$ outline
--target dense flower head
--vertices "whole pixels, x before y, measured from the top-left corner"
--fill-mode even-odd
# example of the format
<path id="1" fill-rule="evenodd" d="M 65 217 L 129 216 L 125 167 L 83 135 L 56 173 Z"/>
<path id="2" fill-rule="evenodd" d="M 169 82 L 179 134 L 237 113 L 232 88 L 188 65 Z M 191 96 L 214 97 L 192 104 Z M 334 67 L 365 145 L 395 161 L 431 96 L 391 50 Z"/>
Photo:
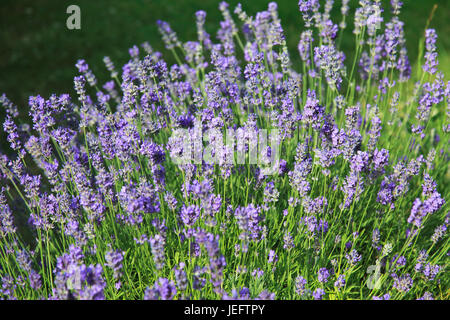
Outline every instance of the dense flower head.
<path id="1" fill-rule="evenodd" d="M 392 10 L 395 15 L 398 15 L 400 12 L 401 7 L 403 6 L 403 2 L 399 0 L 391 0 L 391 4 Z"/>
<path id="2" fill-rule="evenodd" d="M 325 295 L 325 291 L 321 288 L 317 288 L 312 294 L 314 299 L 317 300 L 322 300 L 324 295 Z"/>
<path id="3" fill-rule="evenodd" d="M 339 275 L 337 278 L 337 279 L 334 284 L 335 287 L 338 288 L 342 288 L 344 287 L 346 282 L 345 277 L 344 275 Z"/>
<path id="4" fill-rule="evenodd" d="M 144 296 L 144 300 L 171 300 L 175 295 L 177 291 L 174 282 L 169 280 L 165 278 L 159 278 L 152 288 L 146 288 Z"/>
<path id="5" fill-rule="evenodd" d="M 437 67 L 438 63 L 437 58 L 436 45 L 437 35 L 435 30 L 433 29 L 427 29 L 425 33 L 426 42 L 425 43 L 425 50 L 426 48 L 425 57 L 425 64 L 423 65 L 423 69 L 431 74 L 435 74 L 437 71 Z"/>
<path id="6" fill-rule="evenodd" d="M 295 291 L 299 296 L 303 296 L 305 294 L 306 290 L 307 280 L 303 278 L 303 277 L 299 275 L 295 280 Z"/>
<path id="7" fill-rule="evenodd" d="M 142 144 L 141 149 L 141 153 L 146 156 L 150 159 L 152 164 L 160 164 L 164 162 L 165 160 L 165 152 L 162 147 L 154 143 L 146 141 L 145 140 Z"/>
<path id="8" fill-rule="evenodd" d="M 302 13 L 305 24 L 306 27 L 310 27 L 314 14 L 318 12 L 320 5 L 319 0 L 299 0 L 298 5 L 299 7 L 299 11 Z"/>
<path id="9" fill-rule="evenodd" d="M 236 220 L 239 227 L 249 238 L 257 240 L 260 238 L 260 234 L 262 230 L 261 220 L 263 219 L 260 213 L 260 208 L 256 207 L 252 204 L 250 204 L 246 207 L 240 207 L 236 208 L 235 213 Z"/>
<path id="10" fill-rule="evenodd" d="M 106 285 L 106 283 L 103 277 L 103 269 L 100 264 L 87 266 L 82 260 L 84 256 L 81 251 L 81 249 L 72 245 L 69 249 L 69 252 L 58 258 L 56 270 L 54 270 L 55 276 L 55 283 L 56 287 L 53 290 L 53 296 L 58 299 L 100 300 L 105 299 L 104 292 Z"/>
<path id="11" fill-rule="evenodd" d="M 187 207 L 183 206 L 181 209 L 180 215 L 181 219 L 186 226 L 193 226 L 198 218 L 200 214 L 200 209 L 198 206 L 192 205 Z"/>
<path id="12" fill-rule="evenodd" d="M 326 283 L 327 282 L 330 275 L 328 269 L 324 268 L 320 268 L 318 272 L 318 281 L 322 283 Z"/>
<path id="13" fill-rule="evenodd" d="M 393 288 L 394 288 L 401 292 L 407 292 L 411 289 L 413 285 L 413 281 L 409 274 L 403 274 L 405 275 L 398 276 L 395 274 L 393 275 L 394 281 Z"/>
<path id="14" fill-rule="evenodd" d="M 172 49 L 176 46 L 180 45 L 180 43 L 178 40 L 176 33 L 173 31 L 168 23 L 164 21 L 158 20 L 157 22 L 158 28 L 167 49 Z"/>
<path id="15" fill-rule="evenodd" d="M 311 125 L 315 128 L 319 128 L 321 122 L 323 117 L 324 111 L 323 107 L 321 106 L 319 101 L 316 97 L 316 93 L 312 90 L 308 91 L 308 97 L 304 106 L 302 116 L 302 120 L 306 123 Z"/>
<path id="16" fill-rule="evenodd" d="M 339 90 L 343 79 L 346 75 L 344 64 L 345 56 L 342 52 L 337 51 L 333 45 L 325 45 L 314 48 L 314 62 L 318 68 L 324 71 L 326 79 L 328 83 L 332 88 L 335 87 Z"/>
<path id="17" fill-rule="evenodd" d="M 411 223 L 417 227 L 421 227 L 423 219 L 427 216 L 437 211 L 444 205 L 445 201 L 438 192 L 433 192 L 426 200 L 422 202 L 419 198 L 416 198 L 411 209 L 410 217 L 409 215 L 407 222 Z"/>
<path id="18" fill-rule="evenodd" d="M 106 265 L 112 269 L 114 273 L 114 278 L 118 278 L 122 275 L 123 261 L 124 257 L 123 254 L 124 253 L 119 250 L 114 250 L 116 251 L 110 250 L 112 251 L 107 251 L 106 256 L 105 254 Z"/>
<path id="19" fill-rule="evenodd" d="M 375 149 L 372 161 L 373 165 L 373 169 L 374 171 L 384 173 L 384 168 L 388 165 L 389 161 L 389 151 L 385 149 L 380 149 L 382 150 Z"/>
<path id="20" fill-rule="evenodd" d="M 352 266 L 356 265 L 357 264 L 361 261 L 362 256 L 358 253 L 356 249 L 353 249 L 350 253 L 345 256 L 348 261 L 348 263 Z"/>
<path id="21" fill-rule="evenodd" d="M 6 237 L 6 235 L 14 233 L 16 229 L 14 222 L 13 214 L 6 200 L 6 198 L 4 194 L 5 191 L 3 187 L 0 191 L 0 238 Z"/>
<path id="22" fill-rule="evenodd" d="M 432 242 L 435 243 L 437 242 L 447 234 L 447 226 L 445 225 L 441 225 L 437 227 L 436 228 L 431 238 Z"/>
<path id="23" fill-rule="evenodd" d="M 365 170 L 369 163 L 369 156 L 366 152 L 360 151 L 358 151 L 357 154 L 355 154 L 351 160 L 351 165 L 350 163 L 351 169 L 355 172 L 362 172 Z"/>
<path id="24" fill-rule="evenodd" d="M 150 247 L 151 245 L 151 250 L 156 268 L 159 270 L 163 268 L 165 263 L 165 251 L 164 253 L 165 240 L 160 234 L 156 234 L 155 236 L 149 239 Z"/>
<path id="25" fill-rule="evenodd" d="M 312 42 L 314 41 L 313 37 L 312 32 L 311 30 L 306 30 L 302 32 L 300 36 L 300 40 L 298 44 L 298 49 L 301 59 L 307 64 L 311 63 L 310 62 L 310 55 Z"/>

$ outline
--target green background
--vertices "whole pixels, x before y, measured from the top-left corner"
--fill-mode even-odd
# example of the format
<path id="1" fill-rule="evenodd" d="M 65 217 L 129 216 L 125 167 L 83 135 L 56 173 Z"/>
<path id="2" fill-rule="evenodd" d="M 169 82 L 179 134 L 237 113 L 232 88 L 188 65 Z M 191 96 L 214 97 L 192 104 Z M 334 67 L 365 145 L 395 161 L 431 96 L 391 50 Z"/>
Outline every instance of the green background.
<path id="1" fill-rule="evenodd" d="M 156 25 L 158 19 L 168 21 L 183 42 L 196 39 L 195 12 L 201 9 L 207 11 L 206 28 L 215 42 L 216 32 L 222 17 L 218 7 L 220 1 L 182 0 L 85 0 L 81 1 L 49 0 L 0 0 L 0 94 L 4 92 L 20 109 L 22 113 L 26 113 L 28 96 L 39 94 L 46 98 L 52 93 L 73 93 L 73 78 L 77 73 L 75 66 L 77 59 L 84 58 L 97 76 L 102 84 L 108 80 L 108 74 L 104 67 L 102 60 L 105 55 L 111 56 L 117 68 L 129 60 L 128 48 L 147 40 L 155 50 L 161 51 L 168 63 L 174 63 L 171 53 L 165 50 Z M 404 21 L 409 53 L 412 63 L 416 60 L 418 43 L 422 35 L 433 5 L 438 3 L 438 8 L 430 25 L 437 30 L 440 66 L 442 71 L 449 71 L 450 26 L 448 22 L 449 0 L 406 0 L 400 17 Z M 291 57 L 300 71 L 298 54 L 296 49 L 303 23 L 297 0 L 279 0 L 278 2 L 279 13 L 289 46 Z M 81 9 L 81 30 L 67 30 L 66 25 L 67 14 L 65 9 L 71 4 L 78 4 Z M 231 11 L 240 2 L 248 13 L 252 15 L 267 8 L 268 1 L 262 0 L 246 1 L 229 1 Z M 354 47 L 353 24 L 350 19 L 342 45 L 349 60 Z M 341 0 L 335 0 L 333 15 L 335 24 L 341 20 L 340 10 Z M 358 4 L 358 0 L 350 0 L 351 15 Z M 389 1 L 383 1 L 386 12 L 390 11 Z"/>

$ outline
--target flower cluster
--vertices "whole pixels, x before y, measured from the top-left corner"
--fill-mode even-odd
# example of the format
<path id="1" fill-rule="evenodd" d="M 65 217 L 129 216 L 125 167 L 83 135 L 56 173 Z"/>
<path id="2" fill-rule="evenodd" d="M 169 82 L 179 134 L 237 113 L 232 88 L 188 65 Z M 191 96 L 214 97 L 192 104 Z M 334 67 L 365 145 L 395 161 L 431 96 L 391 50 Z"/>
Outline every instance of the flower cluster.
<path id="1" fill-rule="evenodd" d="M 225 1 L 218 6 L 223 18 L 216 36 L 206 32 L 206 11 L 195 13 L 196 39 L 184 43 L 166 21 L 156 22 L 166 48 L 176 61 L 173 65 L 147 43 L 129 49 L 129 61 L 118 69 L 109 56 L 103 59 L 110 78 L 97 77 L 84 59 L 77 60 L 74 80 L 75 98 L 66 94 L 29 97 L 29 124 L 19 117 L 18 108 L 3 94 L 0 100 L 6 114 L 2 125 L 9 151 L 0 153 L 0 299 L 376 299 L 445 299 L 448 292 L 448 231 L 450 218 L 448 201 L 449 123 L 450 83 L 438 69 L 435 29 L 426 29 L 423 65 L 412 73 L 400 13 L 402 1 L 391 0 L 391 19 L 385 22 L 381 1 L 361 0 L 354 16 L 355 52 L 344 54 L 340 44 L 350 15 L 349 1 L 341 1 L 339 24 L 333 21 L 333 1 L 301 0 L 297 3 L 305 24 L 293 59 L 275 3 L 251 17 L 239 3 L 233 11 Z M 277 133 L 264 140 L 267 130 Z"/>

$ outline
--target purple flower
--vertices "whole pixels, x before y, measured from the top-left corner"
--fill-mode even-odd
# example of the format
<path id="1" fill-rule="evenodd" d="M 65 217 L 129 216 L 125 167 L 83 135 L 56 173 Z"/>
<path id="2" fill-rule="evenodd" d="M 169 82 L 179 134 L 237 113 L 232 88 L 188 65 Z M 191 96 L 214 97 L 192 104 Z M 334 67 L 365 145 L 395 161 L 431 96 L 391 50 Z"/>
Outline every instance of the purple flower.
<path id="1" fill-rule="evenodd" d="M 276 294 L 274 293 L 268 292 L 267 290 L 263 290 L 255 300 L 275 300 Z"/>
<path id="2" fill-rule="evenodd" d="M 81 249 L 72 245 L 71 245 L 68 252 L 57 258 L 57 263 L 55 271 L 53 295 L 54 298 L 63 299 L 97 300 L 101 300 L 105 299 L 104 290 L 106 283 L 103 278 L 103 270 L 101 264 L 87 266 L 82 263 L 83 255 Z"/>
<path id="3" fill-rule="evenodd" d="M 361 176 L 356 172 L 352 170 L 346 178 L 342 187 L 341 188 L 345 194 L 344 203 L 341 205 L 345 208 L 348 208 L 355 201 L 359 200 L 359 197 L 364 190 L 364 182 Z M 351 165 L 358 169 L 363 169 L 365 165 L 364 161 L 364 157 L 361 157 L 359 163 L 352 163 Z"/>
<path id="4" fill-rule="evenodd" d="M 391 263 L 395 269 L 397 269 L 406 265 L 406 258 L 403 256 L 398 257 L 398 255 L 394 255 L 394 257 L 392 259 Z"/>
<path id="5" fill-rule="evenodd" d="M 433 192 L 430 197 L 423 202 L 418 198 L 416 198 L 413 204 L 410 215 L 407 220 L 407 222 L 412 224 L 421 228 L 423 219 L 428 215 L 432 214 L 440 209 L 444 204 L 445 200 L 441 198 L 440 194 L 436 192 Z"/>
<path id="6" fill-rule="evenodd" d="M 436 45 L 437 35 L 435 30 L 433 29 L 427 29 L 425 33 L 426 42 L 425 43 L 426 52 L 425 53 L 425 63 L 423 66 L 423 70 L 431 74 L 435 74 L 437 71 L 438 60 L 437 59 Z"/>
<path id="7" fill-rule="evenodd" d="M 20 115 L 19 114 L 17 106 L 12 103 L 7 97 L 4 93 L 1 95 L 0 96 L 0 103 L 5 109 L 6 113 L 14 118 L 16 118 Z"/>
<path id="8" fill-rule="evenodd" d="M 242 289 L 238 291 L 235 289 L 233 289 L 230 296 L 226 293 L 223 294 L 222 299 L 223 300 L 249 300 L 250 298 L 250 292 L 248 288 L 244 287 Z"/>
<path id="9" fill-rule="evenodd" d="M 42 286 L 42 283 L 40 274 L 33 270 L 31 270 L 29 274 L 29 277 L 30 287 L 35 290 L 39 290 Z"/>
<path id="10" fill-rule="evenodd" d="M 312 44 L 314 40 L 312 36 L 312 31 L 310 30 L 306 30 L 301 33 L 300 40 L 298 44 L 298 50 L 301 58 L 306 65 L 310 65 L 310 55 Z"/>
<path id="11" fill-rule="evenodd" d="M 176 294 L 177 290 L 173 281 L 169 281 L 168 279 L 164 278 L 159 278 L 155 283 L 153 287 L 151 288 L 147 288 L 145 291 L 144 296 L 144 300 L 172 300 Z"/>
<path id="12" fill-rule="evenodd" d="M 176 46 L 180 46 L 181 44 L 178 39 L 176 33 L 173 31 L 168 23 L 164 21 L 158 20 L 157 23 L 158 29 L 162 36 L 162 39 L 165 44 L 165 45 L 168 50 L 172 49 Z"/>
<path id="13" fill-rule="evenodd" d="M 104 300 L 105 298 L 103 290 L 106 286 L 106 282 L 104 280 L 102 276 L 103 271 L 100 263 L 95 266 L 91 265 L 87 268 L 84 264 L 80 267 L 81 283 L 86 282 L 85 287 L 79 291 L 79 300 Z"/>
<path id="14" fill-rule="evenodd" d="M 295 280 L 295 291 L 299 296 L 303 296 L 305 294 L 306 290 L 306 288 L 307 280 L 303 278 L 303 277 L 299 275 Z"/>
<path id="15" fill-rule="evenodd" d="M 114 278 L 116 279 L 120 278 L 122 274 L 123 262 L 124 257 L 123 256 L 124 253 L 122 251 L 118 250 L 112 251 L 114 250 L 108 250 L 105 255 L 106 265 L 113 270 L 114 274 Z"/>
<path id="16" fill-rule="evenodd" d="M 310 199 L 309 197 L 305 197 L 303 200 L 302 204 L 304 208 L 305 212 L 315 215 L 315 214 L 322 213 L 326 212 L 326 210 L 328 203 L 326 198 L 322 196 L 314 199 Z"/>
<path id="17" fill-rule="evenodd" d="M 284 243 L 283 248 L 287 250 L 289 250 L 295 247 L 294 240 L 290 232 L 286 232 L 288 233 L 285 233 L 284 238 L 283 237 Z"/>
<path id="18" fill-rule="evenodd" d="M 445 165 L 449 159 L 444 133 L 450 130 L 445 118 L 450 118 L 450 84 L 438 70 L 437 37 L 435 29 L 425 30 L 425 59 L 414 92 L 410 96 L 401 93 L 402 83 L 411 80 L 411 69 L 400 11 L 403 1 L 391 0 L 392 14 L 381 29 L 383 7 L 380 0 L 361 0 L 356 10 L 353 31 L 359 47 L 354 67 L 360 69 L 352 80 L 346 76 L 345 56 L 336 40 L 349 18 L 349 0 L 342 0 L 336 9 L 335 0 L 324 0 L 320 11 L 320 0 L 298 0 L 298 8 L 306 24 L 297 42 L 301 73 L 292 65 L 276 2 L 269 3 L 267 9 L 251 17 L 238 4 L 233 12 L 240 19 L 237 25 L 226 1 L 218 4 L 223 17 L 214 40 L 207 32 L 206 11 L 195 12 L 196 36 L 182 43 L 166 21 L 156 22 L 166 48 L 174 53 L 177 63 L 170 65 L 147 43 L 131 46 L 127 63 L 118 68 L 109 57 L 102 58 L 111 79 L 100 85 L 86 60 L 76 60 L 77 73 L 72 82 L 78 99 L 72 100 L 68 94 L 29 97 L 28 104 L 31 123 L 19 123 L 19 109 L 1 94 L 0 103 L 6 110 L 2 128 L 12 156 L 0 155 L 0 240 L 2 244 L 0 298 L 98 299 L 135 296 L 123 277 L 130 275 L 132 281 L 149 281 L 140 292 L 145 299 L 183 299 L 217 297 L 225 299 L 275 299 L 275 293 L 241 282 L 250 277 L 262 282 L 283 274 L 287 256 L 298 258 L 299 251 L 310 250 L 312 255 L 300 261 L 306 265 L 288 288 L 298 298 L 324 299 L 327 287 L 339 295 L 355 287 L 356 277 L 347 278 L 352 270 L 364 274 L 362 259 L 377 261 L 377 267 L 390 267 L 395 297 L 430 299 L 444 279 L 447 235 L 450 213 L 440 211 L 446 207 Z M 256 138 L 269 128 L 279 132 L 269 148 Z M 415 118 L 398 116 L 401 107 L 417 103 Z M 409 252 L 420 235 L 426 236 L 417 260 Z M 259 165 L 279 155 L 272 177 Z M 393 235 L 411 246 L 404 252 L 392 252 L 402 244 L 387 242 Z M 407 136 L 413 134 L 410 145 L 387 149 L 403 142 L 388 140 Z M 343 250 L 343 262 L 331 255 L 333 247 Z M 261 163 L 246 160 L 249 151 L 256 151 Z M 145 264 L 148 268 L 142 279 L 133 275 Z M 426 284 L 425 290 L 412 290 L 413 281 Z M 134 266 L 128 260 L 124 245 L 131 247 Z M 331 17 L 341 9 L 340 25 Z M 389 293 L 372 299 L 390 299 Z M 249 260 L 262 262 L 250 267 Z M 386 106 L 392 116 L 385 117 Z M 315 287 L 305 280 L 315 280 Z"/>
<path id="19" fill-rule="evenodd" d="M 198 180 L 194 180 L 188 187 L 188 192 L 192 195 L 194 199 L 201 199 L 203 200 L 209 197 L 209 196 L 213 190 L 213 185 L 212 187 L 211 181 L 207 180 L 200 182 Z"/>
<path id="20" fill-rule="evenodd" d="M 184 269 L 185 267 L 185 265 L 182 261 L 179 265 L 179 268 L 174 268 L 176 282 L 179 290 L 181 291 L 185 291 L 187 289 L 188 285 L 187 273 L 186 272 Z"/>
<path id="21" fill-rule="evenodd" d="M 6 198 L 4 195 L 5 189 L 2 187 L 0 191 L 0 238 L 4 238 L 5 237 L 9 234 L 13 234 L 16 232 L 16 228 L 14 224 L 13 215 L 12 211 L 7 203 Z"/>
<path id="22" fill-rule="evenodd" d="M 367 167 L 369 163 L 369 154 L 365 152 L 361 151 L 358 151 L 353 157 L 350 163 L 350 167 L 352 171 L 357 172 L 364 172 Z"/>
<path id="23" fill-rule="evenodd" d="M 350 265 L 353 266 L 355 266 L 361 259 L 361 255 L 354 249 L 349 253 L 351 254 L 346 254 L 345 257 Z"/>
<path id="24" fill-rule="evenodd" d="M 165 244 L 165 240 L 161 235 L 157 234 L 155 236 L 150 238 L 150 244 L 154 262 L 157 269 L 160 270 L 164 267 L 165 255 L 164 248 Z"/>
<path id="25" fill-rule="evenodd" d="M 306 124 L 312 125 L 314 129 L 319 129 L 323 116 L 324 112 L 324 108 L 319 105 L 319 101 L 316 97 L 315 91 L 308 90 L 308 96 L 305 104 L 303 108 L 302 119 Z"/>
<path id="26" fill-rule="evenodd" d="M 266 186 L 264 190 L 264 197 L 263 201 L 266 203 L 277 202 L 278 200 L 279 193 L 277 189 L 276 190 L 275 185 L 273 181 L 270 181 Z"/>
<path id="27" fill-rule="evenodd" d="M 26 250 L 22 250 L 17 252 L 16 253 L 16 260 L 20 267 L 22 269 L 28 273 L 32 270 L 31 265 L 31 259 L 29 254 Z"/>
<path id="28" fill-rule="evenodd" d="M 200 234 L 196 236 L 199 237 L 199 242 L 203 243 L 205 247 L 209 257 L 209 269 L 211 276 L 211 282 L 215 289 L 216 293 L 220 293 L 222 291 L 221 287 L 223 282 L 223 276 L 224 270 L 226 266 L 226 260 L 224 256 L 220 254 L 219 243 L 219 235 L 214 236 L 213 234 L 209 233 L 207 234 Z"/>
<path id="29" fill-rule="evenodd" d="M 259 268 L 256 269 L 251 272 L 252 277 L 256 278 L 260 278 L 264 275 L 264 271 Z"/>
<path id="30" fill-rule="evenodd" d="M 380 149 L 382 150 L 375 149 L 374 154 L 372 159 L 373 167 L 373 171 L 378 172 L 382 174 L 383 173 L 386 166 L 388 165 L 389 161 L 389 151 L 385 149 Z"/>
<path id="31" fill-rule="evenodd" d="M 321 288 L 317 288 L 313 293 L 313 295 L 312 293 L 314 299 L 317 300 L 322 300 L 323 296 L 325 295 L 325 291 Z"/>
<path id="32" fill-rule="evenodd" d="M 337 35 L 338 29 L 338 25 L 335 24 L 329 19 L 322 18 L 321 24 L 320 26 L 321 32 L 320 30 L 320 35 L 324 44 L 332 44 L 335 39 Z M 328 1 L 327 4 L 329 3 Z"/>
<path id="33" fill-rule="evenodd" d="M 345 55 L 341 52 L 336 50 L 336 48 L 331 44 L 314 48 L 314 61 L 317 67 L 323 71 L 324 71 L 327 82 L 330 86 L 339 90 L 344 77 L 346 76 L 346 70 L 344 65 Z"/>
<path id="34" fill-rule="evenodd" d="M 320 7 L 319 0 L 299 0 L 298 4 L 299 8 L 299 10 L 302 14 L 305 22 L 305 25 L 308 29 L 311 25 L 311 23 L 314 15 L 316 12 L 317 14 Z"/>
<path id="35" fill-rule="evenodd" d="M 413 282 L 413 281 L 409 274 L 406 274 L 402 275 L 399 277 L 395 274 L 393 274 L 394 281 L 393 288 L 394 288 L 401 292 L 406 293 L 412 288 Z"/>
<path id="36" fill-rule="evenodd" d="M 178 115 L 177 121 L 178 125 L 182 128 L 193 128 L 194 126 L 195 117 L 189 114 L 184 114 L 179 116 Z"/>
<path id="37" fill-rule="evenodd" d="M 276 263 L 278 261 L 278 257 L 275 251 L 274 250 L 270 250 L 269 253 L 268 258 L 268 262 L 269 264 Z"/>
<path id="38" fill-rule="evenodd" d="M 434 300 L 433 296 L 430 292 L 426 291 L 428 292 L 425 292 L 423 296 L 417 299 L 418 300 Z"/>
<path id="39" fill-rule="evenodd" d="M 91 70 L 90 70 L 88 65 L 84 59 L 81 59 L 77 61 L 76 67 L 77 67 L 79 72 L 83 74 L 85 78 L 92 87 L 94 87 L 97 83 L 97 81 L 94 75 Z"/>
<path id="40" fill-rule="evenodd" d="M 318 281 L 322 283 L 326 283 L 327 282 L 330 275 L 330 273 L 327 268 L 320 268 L 318 271 Z"/>
<path id="41" fill-rule="evenodd" d="M 162 164 L 165 160 L 165 153 L 164 149 L 160 146 L 152 142 L 144 141 L 141 146 L 140 152 L 144 155 L 150 159 L 152 165 Z"/>
<path id="42" fill-rule="evenodd" d="M 8 142 L 9 142 L 12 149 L 17 151 L 21 149 L 22 148 L 22 144 L 19 138 L 19 136 L 18 129 L 11 115 L 7 114 L 3 126 L 5 132 L 8 133 L 7 138 Z"/>
<path id="43" fill-rule="evenodd" d="M 342 78 L 346 76 L 346 71 L 344 64 L 345 56 L 343 52 L 337 51 L 333 44 L 329 44 L 314 48 L 314 62 L 318 68 L 324 71 L 326 80 L 330 86 L 339 90 L 342 82 Z"/>
<path id="44" fill-rule="evenodd" d="M 260 239 L 262 228 L 261 223 L 263 219 L 260 213 L 260 209 L 252 204 L 250 204 L 246 207 L 240 207 L 236 208 L 235 212 L 235 216 L 237 223 L 239 227 L 243 232 L 242 236 L 246 237 L 247 235 L 251 239 L 256 240 Z"/>
<path id="45" fill-rule="evenodd" d="M 435 228 L 435 230 L 431 238 L 431 239 L 433 243 L 437 243 L 440 239 L 444 237 L 447 231 L 447 226 L 444 224 Z"/>
<path id="46" fill-rule="evenodd" d="M 329 227 L 328 222 L 322 219 L 320 219 L 318 225 L 318 231 L 321 233 L 325 234 L 328 230 Z"/>
<path id="47" fill-rule="evenodd" d="M 189 207 L 183 206 L 181 209 L 180 215 L 181 219 L 186 226 L 190 227 L 194 225 L 198 218 L 200 214 L 200 209 L 198 206 L 194 205 L 187 206 Z"/>
<path id="48" fill-rule="evenodd" d="M 441 268 L 439 265 L 433 265 L 429 263 L 423 267 L 422 272 L 425 277 L 427 281 L 433 281 L 436 277 L 439 272 L 440 272 Z"/>
<path id="49" fill-rule="evenodd" d="M 113 63 L 110 58 L 111 57 L 105 56 L 103 59 L 103 61 L 107 69 L 111 74 L 111 77 L 114 78 L 118 76 L 118 72 L 117 72 Z"/>
<path id="50" fill-rule="evenodd" d="M 198 36 L 198 41 L 206 47 L 204 48 L 211 49 L 212 43 L 209 35 L 204 28 L 205 21 L 206 17 L 206 12 L 202 10 L 200 10 L 195 13 L 196 19 L 197 32 Z"/>
<path id="51" fill-rule="evenodd" d="M 144 182 L 137 187 L 134 185 L 124 185 L 120 191 L 119 195 L 119 199 L 127 213 L 134 215 L 141 213 L 150 213 L 159 212 L 160 206 L 156 191 L 149 183 Z"/>
<path id="52" fill-rule="evenodd" d="M 399 0 L 391 0 L 391 3 L 393 14 L 398 15 L 399 15 L 401 7 L 403 6 L 403 2 Z"/>
<path id="53" fill-rule="evenodd" d="M 380 297 L 376 296 L 372 296 L 374 297 L 371 299 L 376 300 L 390 300 L 390 294 L 386 294 Z"/>
<path id="54" fill-rule="evenodd" d="M 291 186 L 298 192 L 301 197 L 305 197 L 310 190 L 310 183 L 306 179 L 310 172 L 311 171 L 312 161 L 308 154 L 308 158 L 299 162 L 296 162 L 295 166 L 293 170 L 289 172 L 289 178 Z"/>
<path id="55" fill-rule="evenodd" d="M 334 284 L 334 285 L 336 288 L 340 288 L 344 287 L 346 282 L 345 277 L 344 275 L 339 275 L 337 279 Z"/>

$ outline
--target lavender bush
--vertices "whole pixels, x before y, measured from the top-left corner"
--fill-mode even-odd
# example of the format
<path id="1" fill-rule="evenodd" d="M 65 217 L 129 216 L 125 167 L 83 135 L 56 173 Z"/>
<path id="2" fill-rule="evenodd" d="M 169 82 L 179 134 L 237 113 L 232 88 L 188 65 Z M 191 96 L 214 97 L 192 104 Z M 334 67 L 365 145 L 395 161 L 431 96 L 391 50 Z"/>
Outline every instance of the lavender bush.
<path id="1" fill-rule="evenodd" d="M 379 1 L 361 0 L 352 25 L 348 20 L 348 1 L 341 1 L 341 21 L 331 21 L 333 1 L 299 0 L 299 9 L 305 28 L 299 36 L 298 51 L 303 64 L 292 66 L 276 3 L 251 18 L 240 4 L 233 10 L 224 2 L 218 6 L 223 16 L 216 38 L 205 31 L 206 12 L 196 13 L 197 39 L 182 43 L 167 22 L 157 21 L 164 43 L 179 63 L 170 66 L 146 43 L 129 49 L 130 60 L 119 70 L 108 56 L 103 59 L 112 79 L 102 84 L 83 59 L 75 63 L 79 73 L 74 79 L 77 98 L 67 94 L 29 97 L 29 113 L 33 126 L 21 123 L 16 106 L 3 94 L 0 101 L 7 112 L 3 127 L 14 156 L 0 155 L 0 299 L 448 299 L 449 219 L 449 178 L 450 84 L 439 70 L 435 30 L 426 29 L 417 70 L 410 65 L 400 16 L 401 1 L 391 0 L 391 8 L 382 8 Z M 355 50 L 347 56 L 339 49 L 343 29 L 353 27 Z M 262 130 L 275 133 L 267 144 L 260 143 Z M 230 144 L 226 136 L 234 131 L 238 144 Z M 383 10 L 392 10 L 392 18 L 385 22 Z M 250 161 L 254 151 L 258 161 Z M 276 170 L 264 171 L 268 164 Z M 205 132 L 213 132 L 205 141 Z"/>

